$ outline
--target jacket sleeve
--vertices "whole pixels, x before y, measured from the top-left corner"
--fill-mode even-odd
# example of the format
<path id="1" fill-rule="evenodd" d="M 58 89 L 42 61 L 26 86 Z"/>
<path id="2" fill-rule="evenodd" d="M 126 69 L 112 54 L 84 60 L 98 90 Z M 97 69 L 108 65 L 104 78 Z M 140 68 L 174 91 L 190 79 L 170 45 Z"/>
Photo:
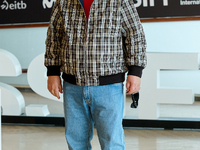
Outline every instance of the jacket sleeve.
<path id="1" fill-rule="evenodd" d="M 45 59 L 44 64 L 47 68 L 47 74 L 48 76 L 55 75 L 60 75 L 61 58 L 61 51 L 62 39 L 64 32 L 64 26 L 62 14 L 60 3 L 60 0 L 57 0 L 52 10 L 51 16 L 47 33 L 46 43 L 45 41 L 46 46 Z"/>
<path id="2" fill-rule="evenodd" d="M 139 18 L 137 11 L 134 5 L 134 1 L 132 0 L 123 0 L 122 3 L 121 11 L 122 21 L 122 30 L 123 44 L 123 48 L 125 56 L 125 59 L 128 70 L 128 74 L 130 75 L 134 75 L 140 77 L 142 76 L 142 71 L 145 67 L 147 62 L 146 57 L 146 41 L 142 25 Z"/>

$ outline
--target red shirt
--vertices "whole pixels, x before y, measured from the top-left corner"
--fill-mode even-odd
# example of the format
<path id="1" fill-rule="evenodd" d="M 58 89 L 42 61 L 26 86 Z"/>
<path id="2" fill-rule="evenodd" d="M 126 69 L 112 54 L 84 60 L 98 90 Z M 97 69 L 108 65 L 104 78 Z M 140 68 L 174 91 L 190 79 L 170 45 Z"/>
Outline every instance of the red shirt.
<path id="1" fill-rule="evenodd" d="M 87 19 L 87 21 L 89 16 L 91 4 L 93 3 L 93 0 L 83 0 L 83 1 L 85 12 Z"/>

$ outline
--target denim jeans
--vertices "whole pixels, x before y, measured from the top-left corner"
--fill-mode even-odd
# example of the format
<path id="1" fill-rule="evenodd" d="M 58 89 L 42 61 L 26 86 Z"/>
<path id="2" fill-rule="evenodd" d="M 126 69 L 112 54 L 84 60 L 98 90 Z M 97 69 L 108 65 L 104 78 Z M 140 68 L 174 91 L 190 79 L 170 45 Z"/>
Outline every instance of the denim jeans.
<path id="1" fill-rule="evenodd" d="M 124 135 L 123 126 L 122 128 L 122 123 L 124 104 L 123 87 L 123 83 L 119 83 L 107 85 L 99 86 L 80 86 L 68 83 L 69 82 L 64 82 L 63 86 L 64 98 L 65 130 L 65 134 L 69 149 L 70 150 L 91 150 L 92 148 L 90 141 L 92 140 L 94 126 L 95 126 L 101 147 L 102 150 L 125 150 Z"/>

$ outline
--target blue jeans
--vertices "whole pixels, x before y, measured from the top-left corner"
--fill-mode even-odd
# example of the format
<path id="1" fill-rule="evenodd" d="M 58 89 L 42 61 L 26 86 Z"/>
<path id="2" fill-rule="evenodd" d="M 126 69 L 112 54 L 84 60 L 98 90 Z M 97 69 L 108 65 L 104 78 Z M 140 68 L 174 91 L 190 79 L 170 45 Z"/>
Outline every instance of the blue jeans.
<path id="1" fill-rule="evenodd" d="M 124 133 L 122 125 L 123 111 L 124 107 L 123 84 L 121 83 L 99 86 L 80 86 L 71 84 L 65 81 L 63 85 L 64 98 L 65 130 L 65 134 L 69 149 L 70 150 L 91 150 L 92 148 L 90 141 L 92 141 L 94 125 L 96 129 L 102 150 L 125 150 Z"/>

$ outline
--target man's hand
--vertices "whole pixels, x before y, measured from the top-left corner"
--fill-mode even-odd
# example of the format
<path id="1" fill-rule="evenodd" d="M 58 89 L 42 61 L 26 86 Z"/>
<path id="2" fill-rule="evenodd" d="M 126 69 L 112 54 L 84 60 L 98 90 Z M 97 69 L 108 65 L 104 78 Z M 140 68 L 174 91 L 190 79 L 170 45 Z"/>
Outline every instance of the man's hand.
<path id="1" fill-rule="evenodd" d="M 127 76 L 126 86 L 126 90 L 127 88 L 126 94 L 134 94 L 138 92 L 139 92 L 140 88 L 141 78 L 136 76 L 130 75 Z"/>
<path id="2" fill-rule="evenodd" d="M 60 76 L 48 76 L 48 78 L 47 83 L 49 92 L 53 95 L 59 99 L 60 99 L 59 92 L 62 93 L 62 86 Z"/>

